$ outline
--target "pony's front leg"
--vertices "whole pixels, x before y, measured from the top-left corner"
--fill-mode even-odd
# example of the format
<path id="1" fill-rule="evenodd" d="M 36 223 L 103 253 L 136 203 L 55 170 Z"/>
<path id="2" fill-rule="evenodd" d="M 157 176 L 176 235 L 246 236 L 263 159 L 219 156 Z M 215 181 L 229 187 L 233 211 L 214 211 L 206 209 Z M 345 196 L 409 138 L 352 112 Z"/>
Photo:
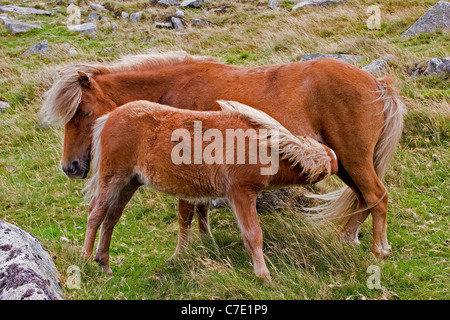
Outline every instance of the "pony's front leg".
<path id="1" fill-rule="evenodd" d="M 253 192 L 248 192 L 241 190 L 232 190 L 229 195 L 229 199 L 235 213 L 244 241 L 245 246 L 250 252 L 252 256 L 254 272 L 256 276 L 268 281 L 271 281 L 270 273 L 265 263 L 262 249 L 263 243 L 262 232 L 257 215 L 256 204 L 257 193 Z"/>
<path id="2" fill-rule="evenodd" d="M 109 199 L 105 199 L 107 206 L 105 217 L 101 225 L 101 231 L 97 251 L 94 260 L 102 267 L 102 271 L 108 274 L 112 274 L 112 271 L 109 265 L 109 251 L 113 229 L 120 218 L 125 207 L 133 195 L 135 191 L 139 188 L 140 184 L 133 180 L 127 184 L 119 191 L 113 195 Z"/>

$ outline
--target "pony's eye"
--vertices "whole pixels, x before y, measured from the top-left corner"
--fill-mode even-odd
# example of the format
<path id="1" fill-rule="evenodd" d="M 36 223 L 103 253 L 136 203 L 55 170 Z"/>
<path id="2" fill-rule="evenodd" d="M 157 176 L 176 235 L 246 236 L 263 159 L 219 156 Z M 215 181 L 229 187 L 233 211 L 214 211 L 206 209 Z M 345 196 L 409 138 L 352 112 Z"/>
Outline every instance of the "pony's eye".
<path id="1" fill-rule="evenodd" d="M 89 117 L 93 112 L 92 110 L 89 110 L 83 113 L 84 118 L 85 117 Z"/>

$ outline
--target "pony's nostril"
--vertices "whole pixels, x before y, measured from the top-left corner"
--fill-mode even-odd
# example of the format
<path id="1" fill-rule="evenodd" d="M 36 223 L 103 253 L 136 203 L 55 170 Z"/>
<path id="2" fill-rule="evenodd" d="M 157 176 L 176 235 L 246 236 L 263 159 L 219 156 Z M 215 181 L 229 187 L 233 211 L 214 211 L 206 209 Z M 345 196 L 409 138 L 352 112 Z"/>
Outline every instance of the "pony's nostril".
<path id="1" fill-rule="evenodd" d="M 79 161 L 75 160 L 74 160 L 71 165 L 71 171 L 72 173 L 76 173 L 78 171 L 79 165 Z"/>

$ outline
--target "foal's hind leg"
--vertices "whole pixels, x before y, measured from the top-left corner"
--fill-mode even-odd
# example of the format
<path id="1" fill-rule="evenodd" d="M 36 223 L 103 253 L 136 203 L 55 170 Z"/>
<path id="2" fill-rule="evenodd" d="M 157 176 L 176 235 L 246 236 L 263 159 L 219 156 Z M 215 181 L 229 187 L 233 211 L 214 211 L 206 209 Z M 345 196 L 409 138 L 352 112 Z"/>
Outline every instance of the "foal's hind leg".
<path id="1" fill-rule="evenodd" d="M 252 255 L 254 273 L 259 277 L 265 280 L 270 280 L 270 273 L 266 266 L 262 249 L 263 245 L 262 231 L 260 227 L 256 209 L 256 203 L 257 193 L 240 190 L 233 190 L 229 195 L 229 199 L 235 213 L 244 241 L 246 247 Z"/>
<path id="2" fill-rule="evenodd" d="M 134 179 L 122 187 L 113 195 L 109 199 L 105 199 L 107 202 L 104 219 L 101 226 L 101 231 L 97 251 L 94 260 L 101 265 L 103 272 L 110 274 L 112 273 L 109 263 L 109 251 L 111 240 L 111 238 L 114 227 L 120 218 L 124 208 L 140 185 L 137 181 Z"/>
<path id="3" fill-rule="evenodd" d="M 183 251 L 189 242 L 190 238 L 190 234 L 191 224 L 195 210 L 195 204 L 194 204 L 182 199 L 179 199 L 178 204 L 178 217 L 179 229 L 177 246 L 175 251 L 174 256 L 178 254 Z"/>
<path id="4" fill-rule="evenodd" d="M 208 214 L 210 206 L 210 201 L 206 201 L 208 202 L 197 203 L 196 205 L 196 209 L 198 220 L 198 224 L 200 235 L 205 238 L 209 238 L 212 239 L 213 237 L 210 228 Z"/>

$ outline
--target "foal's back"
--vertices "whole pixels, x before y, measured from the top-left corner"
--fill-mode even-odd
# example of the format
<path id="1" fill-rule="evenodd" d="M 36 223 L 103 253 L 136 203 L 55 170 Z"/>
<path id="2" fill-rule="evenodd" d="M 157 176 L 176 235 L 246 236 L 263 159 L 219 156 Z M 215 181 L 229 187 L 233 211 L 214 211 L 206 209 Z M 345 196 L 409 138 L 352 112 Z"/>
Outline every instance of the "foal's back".
<path id="1" fill-rule="evenodd" d="M 253 164 L 248 164 L 248 143 L 245 150 L 238 150 L 246 153 L 245 164 L 230 165 L 213 163 L 208 165 L 202 158 L 200 163 L 196 163 L 194 156 L 195 148 L 199 146 L 195 136 L 195 132 L 201 124 L 201 153 L 210 142 L 202 141 L 203 133 L 209 129 L 220 130 L 225 143 L 226 130 L 240 130 L 257 129 L 248 122 L 236 116 L 225 115 L 219 111 L 200 111 L 182 110 L 146 101 L 135 101 L 127 104 L 111 112 L 101 134 L 101 149 L 102 157 L 101 174 L 104 178 L 110 175 L 135 177 L 139 182 L 160 191 L 185 199 L 194 199 L 210 197 L 225 197 L 230 181 L 239 175 L 241 183 L 257 183 L 261 188 L 268 184 L 268 177 L 260 176 L 260 169 L 263 165 L 259 163 Z M 187 143 L 187 148 L 183 151 L 190 150 L 189 161 L 178 163 L 172 159 L 173 149 L 181 143 Z M 189 141 L 185 141 L 186 137 L 178 139 L 171 138 L 175 131 L 181 129 L 189 133 Z M 223 147 L 223 160 L 226 160 L 227 147 Z"/>

